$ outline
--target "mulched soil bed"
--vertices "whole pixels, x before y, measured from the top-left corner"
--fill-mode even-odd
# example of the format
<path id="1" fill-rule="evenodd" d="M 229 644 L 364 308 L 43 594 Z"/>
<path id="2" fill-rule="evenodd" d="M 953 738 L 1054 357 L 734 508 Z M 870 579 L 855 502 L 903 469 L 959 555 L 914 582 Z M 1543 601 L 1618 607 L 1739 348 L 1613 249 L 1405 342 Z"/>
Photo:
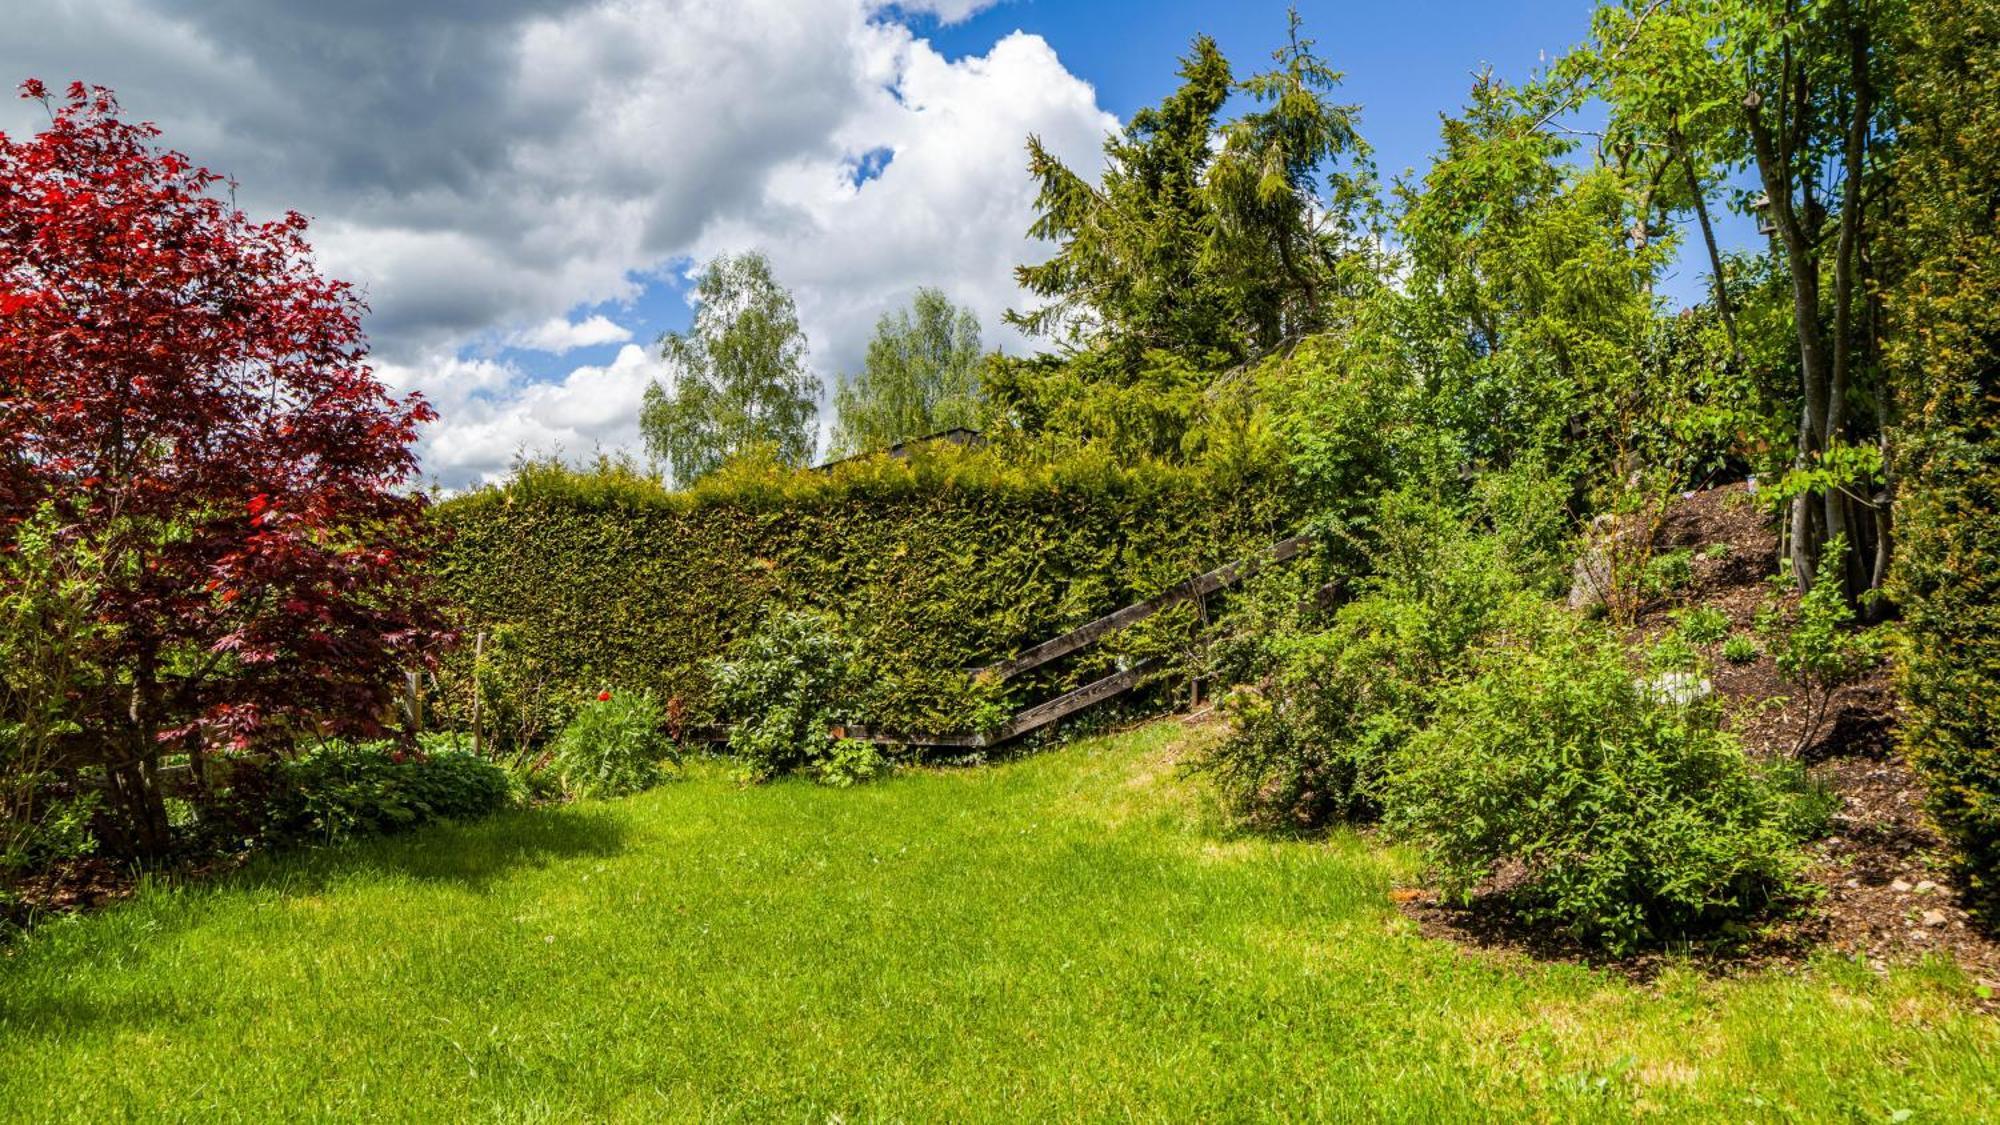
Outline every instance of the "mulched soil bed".
<path id="1" fill-rule="evenodd" d="M 1815 863 L 1810 875 L 1823 897 L 1745 944 L 1607 959 L 1555 934 L 1519 923 L 1505 908 L 1505 875 L 1479 894 L 1470 908 L 1450 908 L 1422 889 L 1399 892 L 1404 910 L 1426 934 L 1536 958 L 1587 961 L 1647 980 L 1668 963 L 1693 963 L 1720 973 L 1800 962 L 1817 947 L 1854 955 L 1878 968 L 1948 953 L 1975 982 L 2000 997 L 2000 941 L 1980 931 L 1959 905 L 1943 841 L 1924 813 L 1924 786 L 1895 751 L 1896 698 L 1886 668 L 1837 692 L 1819 729 L 1807 738 L 1805 709 L 1783 701 L 1792 690 L 1780 680 L 1768 654 L 1740 666 L 1716 658 L 1710 680 L 1730 709 L 1730 724 L 1753 754 L 1798 756 L 1842 801 L 1829 837 L 1810 846 Z M 1760 609 L 1775 596 L 1766 579 L 1774 567 L 1776 539 L 1743 484 L 1735 484 L 1688 495 L 1672 506 L 1662 530 L 1660 549 L 1695 548 L 1693 587 L 1643 609 L 1632 639 L 1644 644 L 1670 630 L 1675 612 L 1691 604 L 1715 607 L 1729 618 L 1733 632 L 1750 632 Z M 1726 556 L 1708 559 L 1702 550 L 1718 542 L 1730 544 Z M 2000 1009 L 1991 996 L 1983 1004 Z"/>

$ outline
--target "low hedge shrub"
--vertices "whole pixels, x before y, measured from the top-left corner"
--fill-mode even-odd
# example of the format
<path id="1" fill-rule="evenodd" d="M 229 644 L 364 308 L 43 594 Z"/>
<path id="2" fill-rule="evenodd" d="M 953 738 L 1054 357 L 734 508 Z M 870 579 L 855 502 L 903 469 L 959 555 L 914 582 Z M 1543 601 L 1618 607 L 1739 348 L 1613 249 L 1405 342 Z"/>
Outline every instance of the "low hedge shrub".
<path id="1" fill-rule="evenodd" d="M 407 751 L 385 743 L 328 743 L 292 760 L 275 760 L 238 779 L 239 796 L 253 799 L 263 834 L 270 841 L 301 840 L 324 843 L 401 830 L 438 820 L 479 818 L 509 806 L 514 792 L 506 771 L 485 758 L 436 740 L 420 751 Z"/>
<path id="2" fill-rule="evenodd" d="M 1795 764 L 1754 762 L 1719 724 L 1720 708 L 1711 698 L 1683 704 L 1645 689 L 1625 648 L 1606 627 L 1551 609 L 1531 628 L 1514 628 L 1479 652 L 1477 674 L 1441 693 L 1429 725 L 1404 744 L 1389 782 L 1388 821 L 1398 834 L 1417 843 L 1446 894 L 1465 902 L 1480 885 L 1496 879 L 1527 921 L 1555 925 L 1577 938 L 1616 951 L 1715 931 L 1802 893 L 1800 841 L 1818 830 L 1830 809 Z"/>

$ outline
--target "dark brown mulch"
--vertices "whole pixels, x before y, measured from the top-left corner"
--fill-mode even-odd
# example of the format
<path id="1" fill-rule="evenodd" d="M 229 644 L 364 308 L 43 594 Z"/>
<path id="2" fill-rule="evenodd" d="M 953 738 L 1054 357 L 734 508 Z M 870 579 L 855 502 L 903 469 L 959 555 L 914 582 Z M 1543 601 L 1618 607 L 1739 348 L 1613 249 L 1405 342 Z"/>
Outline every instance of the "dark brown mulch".
<path id="1" fill-rule="evenodd" d="M 20 877 L 6 885 L 13 898 L 8 914 L 20 916 L 9 920 L 22 921 L 35 914 L 64 913 L 95 907 L 128 895 L 135 881 L 125 867 L 104 859 L 92 858 L 67 861 Z"/>
<path id="2" fill-rule="evenodd" d="M 250 856 L 249 852 L 186 854 L 158 861 L 146 866 L 99 857 L 68 860 L 31 872 L 10 876 L 0 886 L 0 941 L 8 928 L 25 929 L 51 917 L 105 907 L 134 895 L 145 875 L 173 880 L 200 881 L 214 878 L 241 866 Z"/>
<path id="3" fill-rule="evenodd" d="M 1422 890 L 1402 892 L 1403 908 L 1427 934 L 1537 958 L 1584 961 L 1647 980 L 1667 963 L 1693 963 L 1720 973 L 1800 962 L 1817 947 L 1858 956 L 1878 968 L 1935 954 L 1951 955 L 1974 982 L 1991 992 L 1984 1004 L 2000 1008 L 2000 939 L 1979 929 L 1959 903 L 1943 840 L 1924 812 L 1925 788 L 1895 750 L 1896 699 L 1886 668 L 1834 694 L 1818 730 L 1809 732 L 1806 709 L 1780 678 L 1768 654 L 1740 666 L 1713 659 L 1712 683 L 1729 708 L 1730 724 L 1753 754 L 1797 757 L 1841 800 L 1829 836 L 1809 847 L 1815 863 L 1809 876 L 1822 897 L 1743 941 L 1621 958 L 1607 958 L 1557 934 L 1524 924 L 1507 909 L 1504 878 L 1481 891 L 1471 908 L 1447 907 Z M 1660 535 L 1660 549 L 1695 548 L 1693 587 L 1643 609 L 1632 640 L 1643 644 L 1668 632 L 1679 609 L 1696 605 L 1715 607 L 1727 615 L 1734 633 L 1751 633 L 1759 611 L 1775 599 L 1796 597 L 1766 582 L 1775 567 L 1776 537 L 1742 483 L 1686 495 L 1671 508 Z M 1712 558 L 1703 552 L 1715 543 L 1728 543 L 1728 553 Z"/>

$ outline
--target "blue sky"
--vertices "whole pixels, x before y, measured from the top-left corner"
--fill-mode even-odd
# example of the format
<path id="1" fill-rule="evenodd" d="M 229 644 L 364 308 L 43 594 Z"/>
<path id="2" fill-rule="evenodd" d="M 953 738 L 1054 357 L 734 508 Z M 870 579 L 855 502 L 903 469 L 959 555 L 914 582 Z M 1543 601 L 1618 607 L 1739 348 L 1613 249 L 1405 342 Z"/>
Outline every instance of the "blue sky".
<path id="1" fill-rule="evenodd" d="M 1499 4 L 1418 0 L 1395 4 L 1302 0 L 1297 6 L 1318 52 L 1344 73 L 1341 97 L 1362 107 L 1362 132 L 1374 148 L 1383 182 L 1408 174 L 1421 177 L 1437 149 L 1440 114 L 1463 104 L 1476 73 L 1489 65 L 1501 78 L 1519 82 L 1583 39 L 1588 27 L 1590 5 L 1567 0 Z M 1069 71 L 1093 85 L 1100 105 L 1123 120 L 1174 90 L 1178 60 L 1199 33 L 1214 37 L 1241 76 L 1263 67 L 1284 34 L 1288 4 L 1282 0 L 1008 0 L 950 25 L 927 13 L 904 18 L 948 58 L 978 57 L 1011 32 L 1024 31 L 1047 39 Z M 653 334 L 685 327 L 690 313 L 672 285 L 659 285 L 633 307 L 634 319 Z M 1690 303 L 1705 297 L 1706 272 L 1690 260 L 1669 277 L 1661 292 L 1671 301 Z M 1743 246 L 1754 233 L 1748 223 L 1732 216 L 1723 226 L 1727 244 Z"/>
<path id="2" fill-rule="evenodd" d="M 1363 106 L 1363 132 L 1375 147 L 1384 177 L 1410 167 L 1422 169 L 1435 145 L 1439 112 L 1461 104 L 1479 67 L 1490 64 L 1500 76 L 1514 81 L 1584 37 L 1591 5 L 1577 2 L 1455 3 L 1415 0 L 1402 3 L 1349 3 L 1303 0 L 1297 5 L 1320 54 L 1345 73 L 1343 97 Z M 1198 33 L 1214 37 L 1240 76 L 1262 69 L 1285 34 L 1287 4 L 1279 0 L 1159 0 L 1011 0 L 950 27 L 937 27 L 933 19 L 925 32 L 947 54 L 978 53 L 995 39 L 1017 28 L 1041 35 L 1053 45 L 1069 69 L 1098 88 L 1100 103 L 1123 119 L 1174 89 L 1176 61 Z"/>
<path id="3" fill-rule="evenodd" d="M 0 74 L 111 85 L 132 116 L 159 123 L 166 143 L 235 178 L 252 213 L 306 212 L 322 267 L 365 291 L 377 372 L 395 389 L 425 393 L 442 415 L 423 440 L 426 468 L 453 487 L 500 476 L 517 454 L 636 451 L 638 402 L 647 386 L 672 380 L 653 341 L 688 322 L 686 271 L 716 253 L 761 249 L 797 298 L 815 369 L 828 384 L 857 367 L 876 319 L 932 284 L 979 315 L 990 347 L 1031 347 L 1000 322 L 1019 301 L 1011 269 L 1048 253 L 1025 236 L 1034 213 L 1022 142 L 1037 133 L 1072 167 L 1095 167 L 1105 132 L 1175 87 L 1178 59 L 1197 33 L 1213 34 L 1241 74 L 1262 68 L 1286 32 L 1282 0 L 435 0 L 403 4 L 255 0 L 257 19 L 242 18 L 246 0 L 123 0 L 21 5 L 0 40 Z M 1300 2 L 1306 32 L 1339 70 L 1385 178 L 1426 168 L 1442 113 L 1459 107 L 1481 66 L 1518 81 L 1585 35 L 1591 5 L 1583 0 L 1509 4 Z M 1662 289 L 1669 300 L 1699 299 L 1703 271 L 1684 266 Z M 29 106 L 0 103 L 0 130 L 36 128 Z M 1750 225 L 1732 216 L 1724 238 L 1743 244 Z"/>

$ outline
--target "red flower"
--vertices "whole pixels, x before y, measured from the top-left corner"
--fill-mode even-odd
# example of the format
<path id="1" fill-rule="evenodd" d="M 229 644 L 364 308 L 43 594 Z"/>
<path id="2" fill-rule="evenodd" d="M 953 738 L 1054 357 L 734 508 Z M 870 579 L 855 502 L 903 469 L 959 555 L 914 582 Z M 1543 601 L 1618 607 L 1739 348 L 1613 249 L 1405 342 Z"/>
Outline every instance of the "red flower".
<path id="1" fill-rule="evenodd" d="M 612 698 L 612 693 L 606 689 L 598 693 L 597 699 L 601 702 L 609 702 Z"/>

